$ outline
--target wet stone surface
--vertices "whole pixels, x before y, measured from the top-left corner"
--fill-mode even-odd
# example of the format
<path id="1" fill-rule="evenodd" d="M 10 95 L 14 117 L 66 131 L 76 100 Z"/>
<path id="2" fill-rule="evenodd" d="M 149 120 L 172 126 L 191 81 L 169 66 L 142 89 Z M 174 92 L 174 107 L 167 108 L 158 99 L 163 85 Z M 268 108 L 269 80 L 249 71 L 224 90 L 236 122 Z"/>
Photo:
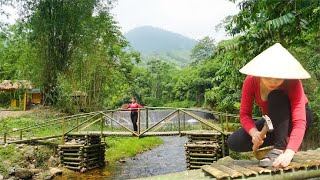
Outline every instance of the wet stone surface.
<path id="1" fill-rule="evenodd" d="M 187 141 L 187 137 L 171 136 L 173 137 L 162 137 L 164 144 L 152 150 L 146 152 L 135 157 L 125 159 L 126 162 L 121 165 L 121 169 L 114 175 L 113 179 L 128 179 L 145 177 L 163 174 L 184 171 L 186 170 L 186 165 L 184 145 Z"/>

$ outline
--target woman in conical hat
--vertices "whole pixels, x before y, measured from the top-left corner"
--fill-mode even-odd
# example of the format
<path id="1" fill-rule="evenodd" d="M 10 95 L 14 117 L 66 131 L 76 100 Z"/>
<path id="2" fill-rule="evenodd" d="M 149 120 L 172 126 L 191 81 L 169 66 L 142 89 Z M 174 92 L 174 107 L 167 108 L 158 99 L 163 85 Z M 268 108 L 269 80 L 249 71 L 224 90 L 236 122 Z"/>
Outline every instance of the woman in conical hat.
<path id="1" fill-rule="evenodd" d="M 240 72 L 247 75 L 244 81 L 243 85 L 240 109 L 240 120 L 242 127 L 231 135 L 228 139 L 229 148 L 234 151 L 241 152 L 246 152 L 252 150 L 253 145 L 263 147 L 274 146 L 260 161 L 258 165 L 263 166 L 285 167 L 289 165 L 294 155 L 298 150 L 301 144 L 307 127 L 312 124 L 312 114 L 308 104 L 308 100 L 306 96 L 300 79 L 305 79 L 310 78 L 309 74 L 293 56 L 280 44 L 278 43 L 270 47 L 257 56 L 243 67 Z M 264 119 L 256 121 L 252 120 L 252 111 L 254 100 L 260 108 L 263 114 L 269 116 L 272 122 L 274 128 L 273 132 L 269 133 L 262 138 L 261 131 L 264 125 Z"/>

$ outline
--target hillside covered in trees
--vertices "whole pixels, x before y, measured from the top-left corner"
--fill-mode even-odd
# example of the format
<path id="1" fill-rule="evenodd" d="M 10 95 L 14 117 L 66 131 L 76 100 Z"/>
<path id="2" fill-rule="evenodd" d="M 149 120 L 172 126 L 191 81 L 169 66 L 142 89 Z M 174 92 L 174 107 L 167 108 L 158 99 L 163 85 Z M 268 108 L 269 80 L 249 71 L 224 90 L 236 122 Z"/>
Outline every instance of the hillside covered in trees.
<path id="1" fill-rule="evenodd" d="M 134 32 L 129 33 L 124 36 L 120 31 L 117 23 L 109 12 L 113 5 L 101 0 L 75 1 L 51 0 L 29 0 L 25 1 L 9 1 L 6 5 L 13 3 L 16 7 L 20 7 L 21 17 L 14 25 L 1 24 L 0 41 L 0 79 L 29 79 L 45 92 L 45 104 L 56 106 L 65 111 L 77 111 L 70 94 L 75 91 L 85 92 L 88 99 L 82 106 L 87 107 L 95 107 L 95 109 L 116 108 L 127 102 L 130 96 L 136 96 L 142 105 L 153 106 L 200 107 L 238 114 L 242 83 L 244 76 L 237 71 L 255 56 L 278 41 L 293 54 L 312 75 L 311 79 L 303 81 L 306 93 L 317 120 L 320 112 L 320 91 L 319 87 L 320 75 L 320 5 L 318 0 L 273 1 L 265 0 L 256 1 L 248 0 L 241 1 L 238 5 L 240 9 L 238 14 L 226 18 L 223 22 L 223 28 L 234 38 L 226 41 L 216 42 L 207 36 L 192 46 L 192 39 L 184 44 L 176 40 L 172 42 L 172 46 L 158 46 L 166 51 L 180 45 L 192 49 L 189 60 L 190 64 L 183 62 L 184 67 L 180 67 L 162 57 L 149 57 L 145 63 L 141 63 L 142 53 L 147 52 L 152 52 L 154 47 L 147 49 L 141 49 L 132 43 L 136 50 L 130 50 L 129 43 L 134 41 Z M 147 36 L 139 42 L 143 44 L 151 40 L 162 44 L 162 35 L 151 37 Z M 167 55 L 174 59 L 174 55 Z"/>
<path id="2" fill-rule="evenodd" d="M 142 59 L 141 64 L 146 65 L 149 61 L 159 59 L 163 60 L 166 62 L 174 64 L 180 66 L 184 66 L 191 63 L 190 55 L 192 48 L 196 45 L 197 41 L 179 34 L 164 30 L 160 28 L 156 28 L 151 26 L 141 26 L 143 27 L 138 27 L 131 30 L 124 35 L 130 45 L 132 49 L 139 51 L 141 54 Z"/>

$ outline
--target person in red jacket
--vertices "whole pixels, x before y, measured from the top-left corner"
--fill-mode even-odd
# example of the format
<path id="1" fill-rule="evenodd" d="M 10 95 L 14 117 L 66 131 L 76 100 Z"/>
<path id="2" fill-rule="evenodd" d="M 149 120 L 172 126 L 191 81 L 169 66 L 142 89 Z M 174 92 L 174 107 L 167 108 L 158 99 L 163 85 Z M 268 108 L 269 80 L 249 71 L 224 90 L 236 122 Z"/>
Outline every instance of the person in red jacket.
<path id="1" fill-rule="evenodd" d="M 137 103 L 137 102 L 135 97 L 132 97 L 131 99 L 131 103 L 129 104 L 124 108 L 122 109 L 130 109 L 131 111 L 131 120 L 133 124 L 133 128 L 136 133 L 138 128 L 137 126 L 138 112 L 139 107 L 140 108 L 142 108 L 144 107 Z"/>
<path id="2" fill-rule="evenodd" d="M 310 78 L 310 75 L 290 53 L 278 43 L 272 46 L 257 56 L 242 68 L 241 67 L 240 72 L 247 75 L 243 84 L 240 108 L 240 120 L 242 127 L 236 131 L 229 137 L 227 142 L 230 149 L 234 151 L 241 152 L 251 151 L 254 144 L 261 147 L 272 146 L 274 147 L 259 161 L 259 165 L 265 167 L 269 166 L 280 167 L 285 167 L 289 165 L 295 154 L 298 150 L 301 144 L 307 127 L 312 124 L 312 113 L 308 105 L 308 100 L 306 96 L 300 79 L 305 79 Z M 254 121 L 252 118 L 252 112 L 254 101 L 260 108 L 263 114 L 269 116 L 273 124 L 274 128 L 273 132 L 269 133 L 263 138 L 260 134 L 264 124 L 263 120 Z"/>

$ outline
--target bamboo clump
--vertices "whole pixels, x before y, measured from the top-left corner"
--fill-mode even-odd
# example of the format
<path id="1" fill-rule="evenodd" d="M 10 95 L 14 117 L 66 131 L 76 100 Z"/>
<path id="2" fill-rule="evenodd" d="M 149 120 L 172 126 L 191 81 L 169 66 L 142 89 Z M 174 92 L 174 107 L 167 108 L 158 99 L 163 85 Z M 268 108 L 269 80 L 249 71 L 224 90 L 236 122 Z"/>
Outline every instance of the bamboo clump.
<path id="1" fill-rule="evenodd" d="M 94 135 L 65 135 L 65 145 L 58 145 L 58 151 L 60 158 L 60 164 L 69 169 L 78 171 L 83 172 L 105 165 L 105 150 L 106 144 L 101 142 L 100 136 Z"/>
<path id="2" fill-rule="evenodd" d="M 184 145 L 185 147 L 186 159 L 187 167 L 189 170 L 193 169 L 197 169 L 201 168 L 201 166 L 205 165 L 209 165 L 221 158 L 223 157 L 223 147 L 225 147 L 225 155 L 228 155 L 228 150 L 226 147 L 226 143 L 224 139 L 224 142 L 221 133 L 213 131 L 198 131 L 196 132 L 192 132 L 187 134 L 188 136 L 188 142 Z"/>

